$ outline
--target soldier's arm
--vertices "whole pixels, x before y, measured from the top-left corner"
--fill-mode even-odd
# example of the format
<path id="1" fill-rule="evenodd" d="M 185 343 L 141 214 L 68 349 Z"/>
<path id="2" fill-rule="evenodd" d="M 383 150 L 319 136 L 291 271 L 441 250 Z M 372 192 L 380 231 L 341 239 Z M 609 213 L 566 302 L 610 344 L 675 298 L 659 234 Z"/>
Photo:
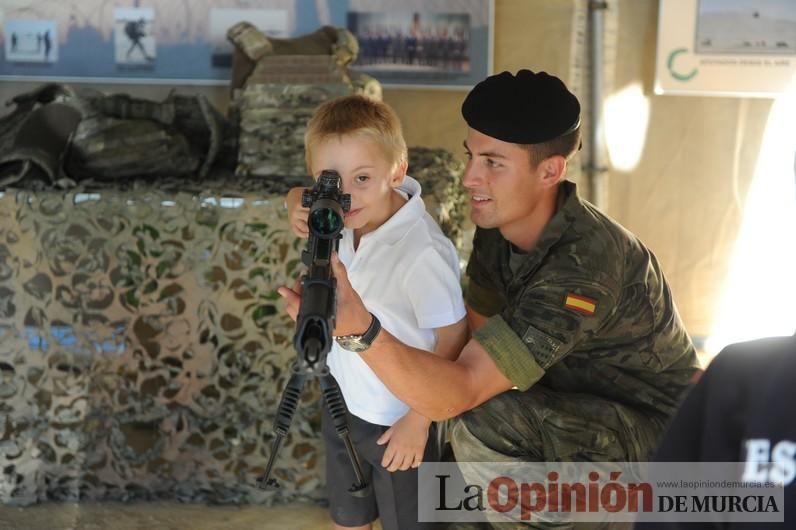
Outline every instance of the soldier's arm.
<path id="1" fill-rule="evenodd" d="M 439 421 L 454 417 L 481 404 L 490 398 L 513 387 L 513 383 L 503 374 L 484 347 L 477 340 L 471 339 L 464 347 L 456 361 L 450 361 L 426 351 L 409 347 L 382 329 L 371 347 L 360 355 L 388 388 L 411 408 L 432 420 Z"/>
<path id="2" fill-rule="evenodd" d="M 360 355 L 388 388 L 411 408 L 431 419 L 437 421 L 453 417 L 482 403 L 493 396 L 511 388 L 515 385 L 501 370 L 484 347 L 476 340 L 469 340 L 464 346 L 456 361 L 447 359 L 406 345 L 382 329 L 371 347 Z M 361 300 L 348 281 L 345 267 L 336 259 L 332 260 L 338 287 L 337 333 L 360 332 L 369 326 L 371 317 Z"/>
<path id="3" fill-rule="evenodd" d="M 411 408 L 430 419 L 438 421 L 453 417 L 482 403 L 491 397 L 511 388 L 514 384 L 498 367 L 484 347 L 476 340 L 468 340 L 456 362 L 430 352 L 405 345 L 382 328 L 371 347 L 360 355 L 391 391 Z M 372 317 L 350 284 L 344 267 L 335 255 L 332 261 L 337 284 L 337 310 L 335 335 L 362 333 L 370 325 Z M 298 293 L 286 287 L 281 287 L 278 292 L 287 300 L 287 312 L 295 319 L 300 301 Z"/>

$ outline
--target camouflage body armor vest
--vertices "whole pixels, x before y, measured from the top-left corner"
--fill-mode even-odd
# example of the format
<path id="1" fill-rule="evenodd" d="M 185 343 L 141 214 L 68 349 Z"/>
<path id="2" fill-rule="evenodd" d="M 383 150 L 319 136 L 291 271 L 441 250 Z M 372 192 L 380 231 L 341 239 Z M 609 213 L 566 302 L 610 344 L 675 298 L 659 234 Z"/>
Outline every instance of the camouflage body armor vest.
<path id="1" fill-rule="evenodd" d="M 303 142 L 307 124 L 316 108 L 326 100 L 353 93 L 360 93 L 377 100 L 381 100 L 381 84 L 367 75 L 349 72 L 348 65 L 356 59 L 359 47 L 355 37 L 347 29 L 325 26 L 311 34 L 289 39 L 270 39 L 249 23 L 242 22 L 231 27 L 226 36 L 234 45 L 231 112 L 240 123 L 240 141 L 236 173 L 243 175 L 270 176 L 306 176 Z"/>

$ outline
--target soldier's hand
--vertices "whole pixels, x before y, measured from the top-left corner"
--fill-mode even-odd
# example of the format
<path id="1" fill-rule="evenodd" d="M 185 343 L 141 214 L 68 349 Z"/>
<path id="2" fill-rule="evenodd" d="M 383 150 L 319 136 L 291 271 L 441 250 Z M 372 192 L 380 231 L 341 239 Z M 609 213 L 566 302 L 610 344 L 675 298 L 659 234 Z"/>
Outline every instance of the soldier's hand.
<path id="1" fill-rule="evenodd" d="M 297 187 L 291 189 L 288 193 L 286 199 L 286 203 L 288 211 L 288 216 L 291 229 L 296 236 L 304 239 L 308 238 L 309 232 L 307 220 L 309 209 L 301 206 L 301 198 L 303 193 L 306 188 L 301 187 Z"/>
<path id="2" fill-rule="evenodd" d="M 349 282 L 346 269 L 340 260 L 338 255 L 336 251 L 332 255 L 332 269 L 336 282 L 336 293 L 337 301 L 336 324 L 334 335 L 363 334 L 371 324 L 372 317 L 359 296 Z"/>
<path id="3" fill-rule="evenodd" d="M 299 277 L 295 282 L 292 288 L 285 286 L 278 288 L 278 292 L 286 301 L 286 311 L 293 321 L 296 321 L 299 309 L 301 296 L 301 282 Z"/>

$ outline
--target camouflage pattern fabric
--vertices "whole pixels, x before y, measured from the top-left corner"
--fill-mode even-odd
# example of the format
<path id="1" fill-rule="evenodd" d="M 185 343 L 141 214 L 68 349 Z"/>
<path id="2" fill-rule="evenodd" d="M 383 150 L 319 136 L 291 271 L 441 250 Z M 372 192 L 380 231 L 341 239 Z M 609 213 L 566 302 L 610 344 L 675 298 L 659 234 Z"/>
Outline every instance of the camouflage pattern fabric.
<path id="1" fill-rule="evenodd" d="M 251 83 L 250 77 L 255 69 L 262 69 L 262 61 L 271 56 L 328 56 L 341 69 L 355 60 L 359 49 L 358 42 L 353 34 L 345 28 L 329 26 L 322 27 L 312 33 L 292 38 L 282 39 L 268 37 L 257 28 L 248 22 L 239 22 L 227 30 L 227 38 L 234 47 L 233 63 L 231 79 L 231 88 L 233 92 Z"/>
<path id="2" fill-rule="evenodd" d="M 292 344 L 294 323 L 284 314 L 275 288 L 292 282 L 298 272 L 302 241 L 294 238 L 288 227 L 284 197 L 291 187 L 311 184 L 308 178 L 248 178 L 228 173 L 206 177 L 164 177 L 155 185 L 139 178 L 115 181 L 86 180 L 64 193 L 30 179 L 0 193 L 0 418 L 4 427 L 0 444 L 0 502 L 26 504 L 43 501 L 179 499 L 188 502 L 273 504 L 297 501 L 323 502 L 324 455 L 320 437 L 320 404 L 317 383 L 308 384 L 274 471 L 283 488 L 265 492 L 252 486 L 269 457 L 274 416 L 295 355 Z M 445 151 L 410 148 L 410 159 L 420 178 L 429 210 L 442 224 L 450 237 L 462 232 L 453 221 L 463 216 L 464 198 L 447 194 L 460 175 L 461 164 Z"/>
<path id="3" fill-rule="evenodd" d="M 203 96 L 169 95 L 162 103 L 132 97 L 125 94 L 105 95 L 94 90 L 74 89 L 65 85 L 48 84 L 14 98 L 15 110 L 0 119 L 0 188 L 28 180 L 37 180 L 47 185 L 68 188 L 82 180 L 93 179 L 116 180 L 148 176 L 154 178 L 178 175 L 207 176 L 212 168 L 234 163 L 237 138 L 237 128 L 217 112 Z"/>
<path id="4" fill-rule="evenodd" d="M 230 193 L 208 187 L 195 193 L 148 188 L 139 182 L 126 191 L 108 189 L 61 192 L 5 191 L 0 198 L 0 409 L 2 424 L 0 498 L 4 503 L 23 504 L 44 500 L 112 499 L 121 501 L 169 497 L 191 502 L 262 503 L 323 499 L 323 456 L 318 435 L 320 423 L 317 384 L 308 386 L 274 471 L 283 489 L 266 492 L 253 487 L 255 477 L 263 471 L 269 454 L 273 419 L 295 353 L 291 344 L 294 324 L 281 309 L 275 287 L 290 282 L 298 271 L 301 242 L 288 231 L 283 189 L 273 196 L 259 192 Z"/>
<path id="5" fill-rule="evenodd" d="M 590 205 L 578 198 L 574 183 L 564 182 L 560 191 L 560 206 L 533 250 L 521 257 L 515 275 L 511 265 L 511 246 L 496 229 L 476 231 L 473 252 L 467 270 L 471 282 L 466 301 L 477 311 L 492 316 L 473 336 L 488 350 L 504 373 L 523 391 L 537 383 L 559 392 L 585 393 L 629 407 L 664 420 L 671 416 L 698 365 L 695 350 L 677 313 L 669 287 L 653 254 L 630 233 Z"/>
<path id="6" fill-rule="evenodd" d="M 667 284 L 654 256 L 631 234 L 577 196 L 575 184 L 564 182 L 559 195 L 559 207 L 533 250 L 527 254 L 516 253 L 497 230 L 477 229 L 467 273 L 470 280 L 466 298 L 472 309 L 491 317 L 473 334 L 517 388 L 503 393 L 450 421 L 450 440 L 457 461 L 479 462 L 582 461 L 646 461 L 698 366 L 695 350 L 680 321 Z M 527 526 L 509 522 L 477 525 L 455 525 L 451 528 L 620 528 L 628 525 L 545 523 Z M 481 477 L 468 477 L 478 483 Z"/>
<path id="7" fill-rule="evenodd" d="M 664 422 L 659 418 L 655 418 L 620 404 L 584 393 L 570 393 L 554 391 L 542 385 L 537 385 L 526 391 L 510 390 L 465 413 L 453 421 L 451 427 L 457 460 L 477 462 L 502 462 L 506 461 L 551 462 L 589 461 L 596 462 L 627 461 L 644 461 L 662 432 Z"/>
<path id="8" fill-rule="evenodd" d="M 526 391 L 509 390 L 450 421 L 449 435 L 457 462 L 576 462 L 643 461 L 662 434 L 663 422 L 625 406 L 587 394 L 555 392 L 538 384 Z M 572 523 L 544 521 L 544 514 L 538 514 L 535 522 L 496 522 L 473 524 L 452 524 L 447 528 L 454 530 L 537 528 L 548 530 L 630 529 L 632 525 L 627 523 Z M 488 471 L 488 467 L 474 466 L 464 473 L 466 482 L 472 484 L 487 484 L 494 476 L 471 476 L 468 472 Z M 545 482 L 545 477 L 525 477 L 529 481 Z"/>
<path id="9" fill-rule="evenodd" d="M 467 256 L 461 252 L 468 237 L 467 226 L 468 219 L 467 208 L 468 198 L 465 188 L 460 184 L 465 164 L 448 150 L 417 147 L 409 147 L 408 152 L 408 168 L 407 173 L 421 183 L 423 199 L 427 210 L 440 226 L 444 234 L 453 242 L 455 247 L 460 250 L 460 258 L 466 261 Z"/>
<path id="10" fill-rule="evenodd" d="M 241 175 L 262 176 L 279 175 L 300 176 L 306 173 L 303 145 L 307 124 L 317 107 L 329 99 L 354 93 L 380 100 L 382 95 L 381 84 L 366 74 L 348 72 L 348 64 L 355 60 L 358 50 L 357 39 L 346 29 L 326 26 L 313 33 L 290 39 L 277 39 L 269 38 L 249 23 L 241 22 L 229 29 L 228 38 L 235 48 L 231 85 L 232 97 L 230 111 L 240 123 L 240 142 L 236 172 Z"/>
<path id="11" fill-rule="evenodd" d="M 240 118 L 240 140 L 236 172 L 240 175 L 247 175 L 260 177 L 274 175 L 303 176 L 307 174 L 304 157 L 304 136 L 308 122 L 317 107 L 326 100 L 351 93 L 350 86 L 343 84 L 255 84 L 239 93 L 233 103 Z"/>

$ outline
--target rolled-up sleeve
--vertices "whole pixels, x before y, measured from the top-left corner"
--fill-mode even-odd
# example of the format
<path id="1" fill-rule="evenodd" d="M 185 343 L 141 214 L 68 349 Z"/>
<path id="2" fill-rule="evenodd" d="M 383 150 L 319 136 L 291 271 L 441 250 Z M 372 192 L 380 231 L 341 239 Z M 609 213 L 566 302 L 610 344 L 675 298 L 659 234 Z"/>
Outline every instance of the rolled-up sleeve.
<path id="1" fill-rule="evenodd" d="M 488 319 L 473 335 L 474 339 L 485 348 L 502 373 L 520 390 L 525 390 L 541 379 L 545 372 L 529 353 L 525 345 L 512 329 L 499 314 Z"/>

